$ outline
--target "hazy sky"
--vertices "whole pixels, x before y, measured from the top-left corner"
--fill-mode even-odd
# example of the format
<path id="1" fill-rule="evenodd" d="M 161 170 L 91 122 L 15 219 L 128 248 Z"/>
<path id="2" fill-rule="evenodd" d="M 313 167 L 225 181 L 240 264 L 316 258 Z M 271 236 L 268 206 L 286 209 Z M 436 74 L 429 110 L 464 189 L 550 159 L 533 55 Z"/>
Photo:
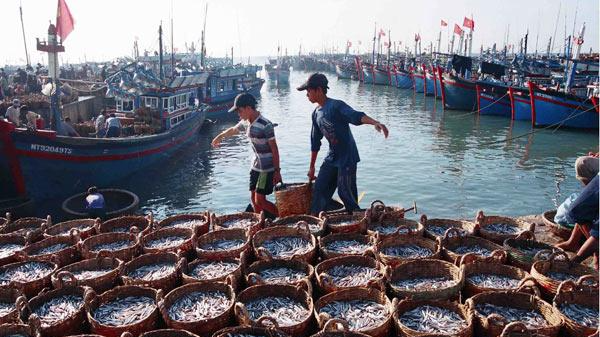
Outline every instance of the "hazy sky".
<path id="1" fill-rule="evenodd" d="M 555 50 L 562 46 L 566 18 L 568 35 L 572 33 L 576 7 L 578 7 L 576 31 L 586 22 L 584 50 L 598 51 L 599 9 L 598 0 L 428 0 L 424 1 L 384 0 L 310 0 L 300 1 L 278 0 L 208 0 L 207 39 L 208 55 L 223 56 L 233 45 L 236 62 L 241 57 L 275 55 L 278 42 L 292 54 L 297 54 L 300 43 L 304 52 L 311 50 L 320 51 L 324 45 L 343 49 L 347 40 L 358 46 L 358 41 L 362 41 L 361 51 L 370 50 L 375 23 L 386 31 L 391 30 L 392 41 L 402 41 L 412 47 L 415 33 L 419 32 L 423 40 L 422 48 L 437 39 L 441 19 L 447 21 L 450 32 L 455 22 L 462 26 L 463 17 L 472 15 L 475 22 L 473 50 L 478 51 L 480 45 L 489 46 L 495 42 L 503 44 L 507 27 L 510 23 L 510 43 L 516 44 L 529 27 L 529 50 L 535 50 L 536 36 L 539 30 L 538 49 L 545 51 L 548 38 L 552 36 L 556 27 L 557 42 Z M 64 61 L 108 60 L 118 56 L 131 55 L 134 39 L 138 37 L 140 52 L 158 50 L 158 27 L 162 19 L 166 45 L 170 46 L 170 17 L 174 17 L 174 33 L 175 47 L 180 51 L 185 51 L 185 44 L 200 41 L 206 0 L 101 0 L 66 0 L 75 19 L 75 29 L 65 41 L 66 53 L 62 55 Z M 23 64 L 25 56 L 19 14 L 19 0 L 0 0 L 2 37 L 0 41 L 0 64 Z M 42 60 L 42 54 L 35 50 L 35 37 L 46 38 L 49 21 L 55 22 L 57 0 L 22 0 L 27 44 L 33 64 Z M 447 45 L 447 33 L 445 27 L 442 36 L 442 47 Z M 557 27 L 555 22 L 560 5 L 560 16 Z"/>

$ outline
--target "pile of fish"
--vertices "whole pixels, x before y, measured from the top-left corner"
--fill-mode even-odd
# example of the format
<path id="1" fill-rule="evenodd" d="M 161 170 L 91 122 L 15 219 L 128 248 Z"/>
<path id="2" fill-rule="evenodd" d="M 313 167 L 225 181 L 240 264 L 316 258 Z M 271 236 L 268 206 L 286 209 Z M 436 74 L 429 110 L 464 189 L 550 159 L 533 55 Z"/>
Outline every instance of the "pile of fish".
<path id="1" fill-rule="evenodd" d="M 70 317 L 83 307 L 83 299 L 81 296 L 73 295 L 64 295 L 62 296 L 53 298 L 42 305 L 34 309 L 33 312 L 39 316 L 43 327 L 47 326 L 51 326 L 61 321 Z"/>
<path id="2" fill-rule="evenodd" d="M 480 256 L 490 256 L 492 253 L 492 251 L 486 248 L 476 244 L 474 245 L 469 245 L 456 247 L 456 248 L 451 251 L 455 252 L 457 254 L 463 255 L 469 253 L 473 253 Z"/>
<path id="3" fill-rule="evenodd" d="M 599 326 L 599 313 L 598 308 L 593 308 L 576 304 L 561 304 L 558 309 L 566 316 L 570 319 L 577 323 L 591 328 Z"/>
<path id="4" fill-rule="evenodd" d="M 380 272 L 373 268 L 354 265 L 337 265 L 325 272 L 332 278 L 333 283 L 337 286 L 342 287 L 365 286 L 370 280 L 379 278 L 382 276 Z"/>
<path id="5" fill-rule="evenodd" d="M 547 250 L 547 248 L 537 246 L 533 246 L 525 245 L 527 246 L 523 246 L 517 247 L 519 251 L 520 251 L 525 254 L 530 256 L 534 256 L 538 253 L 543 250 Z"/>
<path id="6" fill-rule="evenodd" d="M 308 226 L 311 233 L 319 232 L 321 229 L 319 222 L 309 221 L 304 221 Z M 286 224 L 284 225 L 286 226 L 291 227 L 295 227 L 299 224 L 295 222 L 291 222 Z"/>
<path id="7" fill-rule="evenodd" d="M 15 307 L 14 303 L 12 303 L 4 302 L 0 301 L 0 318 L 7 315 L 8 314 L 13 310 L 15 309 Z"/>
<path id="8" fill-rule="evenodd" d="M 440 289 L 444 289 L 455 285 L 458 281 L 445 277 L 427 277 L 423 278 L 419 278 L 409 279 L 397 280 L 392 283 L 393 286 L 404 290 L 415 290 L 419 291 Z"/>
<path id="9" fill-rule="evenodd" d="M 23 245 L 11 243 L 8 243 L 0 245 L 0 258 L 8 257 L 17 251 L 21 250 L 25 247 Z"/>
<path id="10" fill-rule="evenodd" d="M 49 275 L 53 270 L 52 265 L 46 263 L 34 261 L 24 263 L 9 267 L 0 272 L 0 286 L 4 286 L 9 284 L 12 281 L 24 283 L 29 282 L 40 279 Z"/>
<path id="11" fill-rule="evenodd" d="M 205 292 L 197 291 L 184 295 L 175 301 L 168 310 L 168 314 L 171 319 L 178 321 L 190 322 L 204 320 L 216 317 L 226 311 L 231 306 L 231 301 L 225 292 L 218 291 L 207 291 Z"/>
<path id="12" fill-rule="evenodd" d="M 546 320 L 539 312 L 532 310 L 528 310 L 510 307 L 500 306 L 488 303 L 476 305 L 476 311 L 485 317 L 489 316 L 491 314 L 497 314 L 505 318 L 509 322 L 519 321 L 524 323 L 529 329 L 536 329 L 547 326 L 549 324 Z"/>
<path id="13" fill-rule="evenodd" d="M 235 263 L 231 262 L 223 261 L 208 261 L 196 264 L 190 271 L 189 269 L 188 275 L 196 279 L 203 280 L 207 280 L 219 278 L 228 275 L 232 273 L 237 269 L 239 265 Z"/>
<path id="14" fill-rule="evenodd" d="M 426 228 L 427 231 L 432 234 L 439 237 L 443 237 L 446 231 L 451 228 L 455 228 L 459 233 L 461 235 L 465 235 L 466 231 L 462 228 L 448 224 L 438 224 L 434 225 L 428 225 Z"/>
<path id="15" fill-rule="evenodd" d="M 171 263 L 157 263 L 159 264 L 144 265 L 137 268 L 126 275 L 132 278 L 140 280 L 149 281 L 161 279 L 166 277 L 170 275 L 175 272 L 175 265 Z"/>
<path id="16" fill-rule="evenodd" d="M 92 247 L 91 251 L 96 252 L 98 252 L 102 250 L 115 251 L 122 250 L 128 248 L 133 245 L 133 242 L 128 240 L 121 240 L 117 241 L 99 244 Z"/>
<path id="17" fill-rule="evenodd" d="M 381 250 L 384 255 L 397 257 L 402 258 L 409 258 L 413 259 L 418 258 L 424 258 L 433 255 L 433 251 L 427 248 L 418 245 L 412 244 L 407 245 L 399 246 L 388 246 Z"/>
<path id="18" fill-rule="evenodd" d="M 289 236 L 287 237 L 278 237 L 264 241 L 261 246 L 269 251 L 270 254 L 275 258 L 284 258 L 291 257 L 295 255 L 299 255 L 304 254 L 310 251 L 314 246 L 308 241 L 301 237 L 293 237 Z"/>
<path id="19" fill-rule="evenodd" d="M 403 313 L 399 318 L 400 322 L 405 326 L 413 330 L 421 332 L 442 334 L 447 335 L 458 333 L 467 327 L 467 322 L 458 314 L 450 310 L 444 308 L 426 305 L 424 305 Z"/>
<path id="20" fill-rule="evenodd" d="M 339 318 L 348 322 L 350 330 L 357 331 L 376 328 L 382 325 L 388 318 L 390 313 L 384 305 L 373 301 L 365 300 L 351 300 L 349 301 L 334 301 L 323 306 L 319 312 L 327 314 L 333 318 Z"/>
<path id="21" fill-rule="evenodd" d="M 247 303 L 245 305 L 251 320 L 256 321 L 262 316 L 267 316 L 275 319 L 280 326 L 292 326 L 302 322 L 311 314 L 303 304 L 289 297 L 278 297 L 273 296 L 261 298 Z"/>
<path id="22" fill-rule="evenodd" d="M 84 231 L 88 230 L 93 227 L 93 224 L 82 223 L 75 226 L 67 227 L 64 228 L 57 233 L 55 234 L 58 236 L 62 236 L 69 235 L 72 229 L 77 229 L 80 231 Z"/>
<path id="23" fill-rule="evenodd" d="M 554 280 L 562 282 L 568 280 L 577 281 L 578 277 L 579 276 L 575 275 L 569 273 L 557 272 L 547 272 L 546 276 Z"/>
<path id="24" fill-rule="evenodd" d="M 352 220 L 338 220 L 340 221 L 335 221 L 329 222 L 329 226 L 337 227 L 342 226 L 347 226 L 355 224 L 358 221 Z"/>
<path id="25" fill-rule="evenodd" d="M 380 233 L 378 234 L 387 235 L 395 234 L 399 227 L 391 225 L 378 224 L 370 228 L 371 232 L 372 231 Z M 405 227 L 404 231 L 409 231 Z"/>
<path id="26" fill-rule="evenodd" d="M 116 228 L 112 228 L 110 232 L 113 233 L 129 233 L 130 229 L 131 228 L 125 227 L 114 227 Z"/>
<path id="27" fill-rule="evenodd" d="M 258 274 L 265 283 L 274 284 L 290 284 L 295 283 L 300 281 L 307 276 L 305 272 L 294 269 L 286 267 L 275 267 L 273 268 L 266 268 L 260 271 Z"/>
<path id="28" fill-rule="evenodd" d="M 111 272 L 112 269 L 108 268 L 101 268 L 97 269 L 84 269 L 71 271 L 71 272 L 77 280 L 86 280 L 96 278 L 107 274 L 107 273 Z"/>
<path id="29" fill-rule="evenodd" d="M 483 228 L 488 231 L 503 234 L 518 234 L 521 230 L 519 227 L 513 224 L 507 223 L 489 223 L 491 224 L 486 224 Z"/>
<path id="30" fill-rule="evenodd" d="M 120 326 L 129 325 L 140 321 L 151 315 L 153 311 L 157 308 L 153 298 L 142 296 L 128 296 L 123 298 L 119 298 L 101 305 L 94 311 L 93 316 L 95 320 L 104 325 L 109 326 Z"/>
<path id="31" fill-rule="evenodd" d="M 327 243 L 324 248 L 335 253 L 344 254 L 353 254 L 358 255 L 362 254 L 366 251 L 371 248 L 371 244 L 366 244 L 355 240 L 338 240 Z"/>
<path id="32" fill-rule="evenodd" d="M 41 255 L 43 255 L 52 254 L 62 250 L 71 246 L 65 243 L 59 243 L 41 249 L 37 251 L 30 255 L 36 256 Z"/>
<path id="33" fill-rule="evenodd" d="M 205 222 L 199 219 L 187 219 L 185 220 L 179 220 L 173 221 L 162 227 L 163 228 L 186 228 L 191 229 L 197 226 L 202 226 Z"/>
<path id="34" fill-rule="evenodd" d="M 241 228 L 246 229 L 244 228 L 249 228 L 256 224 L 256 220 L 248 218 L 246 219 L 236 219 L 228 220 L 222 223 L 220 226 L 224 228 Z"/>
<path id="35" fill-rule="evenodd" d="M 168 248 L 177 247 L 184 243 L 189 238 L 185 236 L 177 236 L 166 236 L 154 239 L 145 243 L 146 248 L 157 249 L 163 249 Z"/>
<path id="36" fill-rule="evenodd" d="M 494 274 L 488 274 L 485 273 L 481 274 L 477 274 L 468 276 L 467 280 L 473 284 L 479 287 L 493 289 L 513 289 L 518 287 L 520 280 L 521 279 L 517 279 L 502 275 Z"/>
<path id="37" fill-rule="evenodd" d="M 226 239 L 220 239 L 209 243 L 203 244 L 200 248 L 204 250 L 217 251 L 224 251 L 236 249 L 244 245 L 246 241 L 239 239 L 232 239 L 234 240 Z"/>

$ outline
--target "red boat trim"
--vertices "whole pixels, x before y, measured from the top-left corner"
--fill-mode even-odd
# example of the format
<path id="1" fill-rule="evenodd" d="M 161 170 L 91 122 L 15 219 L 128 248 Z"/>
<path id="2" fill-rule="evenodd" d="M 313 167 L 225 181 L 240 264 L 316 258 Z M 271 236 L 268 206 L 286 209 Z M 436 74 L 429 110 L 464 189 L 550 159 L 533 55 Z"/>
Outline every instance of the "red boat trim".
<path id="1" fill-rule="evenodd" d="M 424 81 L 423 80 L 424 95 L 427 95 L 427 77 L 426 68 L 425 64 L 422 64 L 423 73 L 423 77 Z"/>
<path id="2" fill-rule="evenodd" d="M 515 106 L 514 102 L 515 98 L 513 92 L 513 88 L 509 86 L 508 91 L 509 96 L 511 111 L 511 120 L 515 120 Z"/>
<path id="3" fill-rule="evenodd" d="M 440 86 L 442 99 L 442 105 L 445 109 L 445 83 L 443 79 L 443 72 L 440 66 L 438 66 L 438 74 L 440 82 Z"/>
<path id="4" fill-rule="evenodd" d="M 479 85 L 477 84 L 476 85 L 477 104 L 477 113 L 479 114 L 481 110 L 480 105 L 481 93 L 481 89 Z"/>
<path id="5" fill-rule="evenodd" d="M 578 109 L 582 107 L 582 105 L 577 105 L 566 103 L 549 98 L 539 96 L 535 96 L 535 99 L 551 103 L 565 107 L 574 109 Z"/>
<path id="6" fill-rule="evenodd" d="M 535 127 L 536 123 L 536 111 L 534 95 L 534 89 L 535 85 L 532 81 L 528 81 L 528 86 L 530 95 L 531 115 L 532 127 Z"/>

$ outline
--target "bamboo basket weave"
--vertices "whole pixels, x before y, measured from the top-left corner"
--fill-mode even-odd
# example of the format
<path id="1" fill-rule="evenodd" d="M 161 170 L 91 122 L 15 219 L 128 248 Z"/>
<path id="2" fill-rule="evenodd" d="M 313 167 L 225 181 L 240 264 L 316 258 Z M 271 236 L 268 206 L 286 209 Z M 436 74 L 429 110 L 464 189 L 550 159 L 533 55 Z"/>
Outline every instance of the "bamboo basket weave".
<path id="1" fill-rule="evenodd" d="M 272 227 L 263 229 L 254 234 L 252 240 L 252 244 L 255 256 L 259 259 L 268 261 L 274 259 L 299 260 L 311 264 L 316 257 L 317 243 L 315 238 L 311 233 L 307 224 L 302 224 L 298 224 L 294 227 L 280 226 Z M 289 257 L 277 256 L 272 256 L 270 251 L 263 247 L 263 245 L 266 241 L 285 237 L 293 237 L 300 238 L 307 242 L 310 246 L 306 252 L 298 254 L 295 254 Z"/>
<path id="2" fill-rule="evenodd" d="M 26 337 L 41 337 L 41 335 L 36 328 L 29 325 L 23 324 L 0 324 L 0 337 L 12 337 L 16 336 L 21 337 L 21 336 Z"/>
<path id="3" fill-rule="evenodd" d="M 528 271 L 535 261 L 535 257 L 537 254 L 531 254 L 523 249 L 537 249 L 546 251 L 551 253 L 557 250 L 557 249 L 550 245 L 542 242 L 536 241 L 533 233 L 529 231 L 524 231 L 515 238 L 505 240 L 503 246 L 507 251 L 509 263 L 512 265 Z"/>
<path id="4" fill-rule="evenodd" d="M 393 316 L 393 320 L 398 334 L 405 337 L 440 337 L 444 336 L 459 337 L 473 337 L 473 316 L 465 306 L 456 302 L 452 302 L 435 300 L 415 300 L 408 298 L 410 299 L 401 300 L 395 308 L 396 309 Z M 451 335 L 447 334 L 426 333 L 414 330 L 406 326 L 400 322 L 400 317 L 406 312 L 425 305 L 443 308 L 459 315 L 467 322 L 467 326 L 457 333 Z"/>
<path id="5" fill-rule="evenodd" d="M 322 211 L 319 217 L 324 220 L 324 224 L 326 231 L 333 234 L 338 233 L 366 233 L 367 225 L 367 220 L 364 215 L 364 213 L 340 214 L 335 214 L 329 215 Z"/>
<path id="6" fill-rule="evenodd" d="M 310 214 L 310 209 L 312 197 L 312 184 L 310 183 L 299 183 L 283 184 L 280 186 L 276 186 L 275 191 L 275 195 L 276 203 L 280 217 L 284 217 L 293 215 Z"/>
<path id="7" fill-rule="evenodd" d="M 471 246 L 476 245 L 490 250 L 492 253 L 488 257 L 478 256 L 478 258 L 487 261 L 496 261 L 500 263 L 505 263 L 507 259 L 507 255 L 501 246 L 483 238 L 469 235 L 463 236 L 454 228 L 450 228 L 446 232 L 440 242 L 442 249 L 442 255 L 444 259 L 458 266 L 464 254 L 460 254 L 453 251 L 455 249 L 462 246 Z"/>
<path id="8" fill-rule="evenodd" d="M 23 293 L 27 298 L 31 298 L 35 296 L 41 292 L 45 288 L 51 286 L 51 276 L 58 268 L 56 264 L 51 262 L 46 261 L 42 261 L 34 259 L 29 259 L 26 261 L 13 263 L 0 267 L 0 274 L 2 274 L 5 270 L 17 267 L 21 265 L 27 264 L 31 262 L 39 262 L 49 267 L 51 271 L 45 275 L 39 278 L 23 282 L 17 281 L 11 281 L 4 285 L 0 285 L 0 290 L 9 288 L 12 289 L 17 289 Z"/>
<path id="9" fill-rule="evenodd" d="M 263 317 L 257 321 L 257 325 L 249 326 L 244 326 L 230 327 L 222 329 L 214 333 L 211 337 L 240 337 L 244 336 L 271 337 L 289 337 L 289 335 L 282 331 L 280 329 L 276 321 L 268 317 Z"/>
<path id="10" fill-rule="evenodd" d="M 155 330 L 144 333 L 139 336 L 141 337 L 199 337 L 199 336 L 190 332 L 184 330 L 174 329 L 158 329 L 160 330 Z M 120 337 L 136 337 L 130 334 L 128 335 L 124 334 Z"/>
<path id="11" fill-rule="evenodd" d="M 401 218 L 395 218 L 384 216 L 379 222 L 372 222 L 367 225 L 367 234 L 374 236 L 378 241 L 390 237 L 395 237 L 404 235 L 407 236 L 423 236 L 424 231 L 424 227 L 422 223 L 413 220 Z"/>
<path id="12" fill-rule="evenodd" d="M 46 229 L 52 224 L 50 215 L 48 215 L 46 219 L 30 217 L 22 218 L 9 223 L 4 226 L 0 229 L 1 234 L 9 234 L 24 235 L 28 242 L 35 242 L 41 239 Z"/>
<path id="13" fill-rule="evenodd" d="M 476 305 L 487 303 L 500 306 L 522 309 L 536 312 L 542 315 L 549 325 L 535 329 L 528 329 L 531 333 L 535 333 L 542 336 L 554 337 L 558 336 L 563 320 L 559 311 L 538 297 L 533 295 L 521 292 L 501 291 L 491 291 L 478 294 L 466 300 L 465 305 L 473 312 L 476 324 L 475 329 L 477 336 L 488 337 L 495 337 L 500 335 L 505 328 L 510 322 L 500 315 L 493 314 L 486 316 L 481 315 L 476 309 Z"/>
<path id="14" fill-rule="evenodd" d="M 467 235 L 473 235 L 475 227 L 475 223 L 469 222 L 469 221 L 449 219 L 437 218 L 428 219 L 426 215 L 421 215 L 420 221 L 424 226 L 424 235 L 429 238 L 436 240 L 439 238 L 443 238 L 443 235 L 438 235 L 431 230 L 431 229 L 435 227 L 450 228 L 456 228 L 460 231 Z"/>
<path id="15" fill-rule="evenodd" d="M 2 232 L 2 227 L 6 225 L 11 222 L 11 215 L 10 213 L 6 213 L 5 217 L 0 217 L 0 232 Z"/>
<path id="16" fill-rule="evenodd" d="M 282 217 L 275 220 L 271 222 L 267 220 L 270 226 L 294 226 L 299 223 L 303 222 L 307 223 L 310 229 L 311 233 L 317 237 L 321 236 L 325 234 L 325 227 L 322 219 L 314 216 L 308 215 L 289 215 L 291 216 Z"/>
<path id="17" fill-rule="evenodd" d="M 241 285 L 243 276 L 242 274 L 246 263 L 245 253 L 244 252 L 240 258 L 221 258 L 217 259 L 203 258 L 199 258 L 188 264 L 186 268 L 184 268 L 182 275 L 182 280 L 184 285 L 186 284 L 200 282 L 221 282 L 225 283 L 229 282 L 233 288 L 233 289 L 237 291 Z M 231 273 L 225 273 L 219 277 L 207 279 L 200 279 L 193 276 L 191 274 L 197 264 L 209 262 L 213 261 L 218 262 L 219 261 L 237 264 L 237 266 Z M 228 278 L 232 280 L 227 281 Z"/>
<path id="18" fill-rule="evenodd" d="M 439 259 L 441 256 L 441 248 L 440 243 L 421 236 L 405 235 L 397 236 L 388 237 L 377 243 L 376 248 L 377 253 L 382 262 L 388 266 L 394 266 L 411 261 L 423 259 Z M 407 258 L 385 254 L 383 249 L 390 247 L 396 247 L 405 246 L 408 245 L 414 245 L 431 250 L 431 255 L 421 258 Z"/>
<path id="19" fill-rule="evenodd" d="M 246 275 L 245 280 L 247 285 L 249 286 L 265 284 L 288 284 L 294 286 L 300 285 L 310 294 L 312 294 L 312 281 L 315 270 L 313 266 L 305 262 L 298 260 L 299 259 L 285 260 L 278 259 L 269 261 L 263 260 L 256 261 L 246 269 Z M 306 275 L 296 282 L 288 283 L 278 283 L 270 282 L 260 277 L 260 272 L 266 269 L 270 269 L 271 268 L 287 268 L 304 273 Z"/>
<path id="20" fill-rule="evenodd" d="M 197 235 L 201 235 L 205 234 L 209 231 L 210 219 L 210 214 L 207 212 L 204 213 L 180 214 L 168 217 L 159 222 L 155 227 L 157 229 L 175 227 L 182 227 L 187 228 L 194 229 L 194 227 L 201 227 L 195 231 Z"/>
<path id="21" fill-rule="evenodd" d="M 311 336 L 312 337 L 369 337 L 369 335 L 360 332 L 352 331 L 350 329 L 347 321 L 340 319 L 329 319 L 325 324 L 321 331 Z"/>
<path id="22" fill-rule="evenodd" d="M 493 242 L 501 245 L 507 239 L 515 238 L 521 232 L 526 231 L 530 231 L 533 233 L 535 230 L 535 224 L 512 218 L 503 216 L 485 216 L 480 210 L 476 218 L 476 222 L 475 233 L 482 237 Z M 513 234 L 507 234 L 489 230 L 488 226 L 495 223 L 505 223 L 515 227 L 515 228 L 519 229 L 519 233 Z"/>
<path id="23" fill-rule="evenodd" d="M 78 229 L 72 228 L 68 236 L 58 236 L 50 237 L 29 245 L 25 247 L 19 255 L 21 260 L 26 260 L 29 258 L 34 258 L 39 260 L 52 262 L 56 263 L 59 268 L 74 263 L 80 259 L 80 253 L 77 245 L 80 241 L 80 233 Z M 65 244 L 69 246 L 53 252 L 43 253 L 43 249 L 59 244 Z"/>
<path id="24" fill-rule="evenodd" d="M 572 229 L 558 224 L 554 222 L 554 218 L 557 212 L 556 210 L 550 210 L 542 213 L 542 218 L 544 223 L 550 230 L 553 233 L 565 240 L 569 240 L 572 230 Z"/>
<path id="25" fill-rule="evenodd" d="M 540 292 L 535 285 L 535 280 L 526 272 L 519 268 L 506 265 L 478 260 L 475 258 L 471 258 L 472 254 L 471 253 L 465 255 L 461 261 L 461 268 L 464 273 L 465 282 L 463 290 L 463 294 L 468 298 L 480 293 L 488 291 L 524 291 L 531 290 L 535 295 L 540 296 Z M 490 288 L 477 285 L 473 283 L 469 280 L 469 277 L 478 274 L 487 274 L 505 276 L 519 281 L 517 287 L 510 289 L 504 289 Z"/>
<path id="26" fill-rule="evenodd" d="M 1 266 L 19 261 L 20 252 L 27 246 L 28 242 L 24 236 L 16 234 L 2 234 L 0 237 L 0 245 L 8 245 L 6 244 L 22 246 L 22 248 L 14 250 L 13 252 L 3 257 L 0 257 L 0 266 Z"/>
<path id="27" fill-rule="evenodd" d="M 589 336 L 598 332 L 598 327 L 595 328 L 586 326 L 570 318 L 559 310 L 562 304 L 575 304 L 594 309 L 598 312 L 599 304 L 599 297 L 598 290 L 592 290 L 588 287 L 584 287 L 568 280 L 561 283 L 557 291 L 557 294 L 553 301 L 553 305 L 561 314 L 564 321 L 564 328 L 570 337 Z"/>
<path id="28" fill-rule="evenodd" d="M 193 250 L 193 243 L 196 239 L 196 235 L 195 231 L 198 230 L 198 226 L 194 229 L 186 228 L 162 228 L 145 235 L 141 238 L 140 243 L 141 248 L 144 253 L 162 253 L 171 252 L 182 256 L 191 257 Z M 166 247 L 149 247 L 149 242 L 163 238 L 167 238 L 169 237 L 184 238 L 184 241 L 178 245 L 173 244 Z"/>
<path id="29" fill-rule="evenodd" d="M 513 322 L 506 325 L 499 336 L 500 337 L 546 337 L 539 334 L 533 333 L 529 330 L 525 324 L 519 321 L 520 322 Z"/>
<path id="30" fill-rule="evenodd" d="M 137 257 L 125 264 L 121 272 L 121 279 L 124 285 L 135 285 L 157 289 L 162 289 L 165 293 L 179 286 L 181 282 L 181 274 L 187 263 L 186 257 L 181 257 L 173 253 L 149 253 Z M 174 270 L 166 276 L 151 280 L 137 279 L 129 276 L 131 272 L 145 265 L 157 264 L 158 263 L 166 263 L 174 266 Z"/>
<path id="31" fill-rule="evenodd" d="M 234 258 L 241 258 L 242 253 L 249 254 L 250 250 L 250 236 L 247 230 L 239 228 L 235 228 L 233 229 L 227 229 L 211 231 L 197 238 L 194 242 L 196 246 L 196 253 L 199 258 L 213 259 Z M 241 240 L 245 242 L 240 246 L 232 249 L 224 250 L 207 250 L 203 248 L 204 245 L 211 244 L 221 240 Z"/>
<path id="32" fill-rule="evenodd" d="M 103 222 L 99 224 L 97 230 L 96 228 L 97 233 L 109 233 L 113 232 L 126 233 L 131 232 L 132 227 L 136 227 L 138 231 L 145 235 L 149 233 L 153 230 L 153 214 L 151 213 L 145 216 L 131 215 L 123 216 L 108 220 Z"/>
<path id="33" fill-rule="evenodd" d="M 319 237 L 318 241 L 321 257 L 323 259 L 327 259 L 337 257 L 352 255 L 368 255 L 377 256 L 376 251 L 375 253 L 376 247 L 375 238 L 371 236 L 366 235 L 362 235 L 358 233 L 338 233 L 334 234 L 330 234 L 323 237 Z M 369 245 L 370 246 L 367 250 L 362 253 L 358 254 L 354 254 L 334 251 L 328 248 L 329 244 L 336 241 L 351 241 L 355 241 L 361 244 Z"/>
<path id="34" fill-rule="evenodd" d="M 113 288 L 117 284 L 121 270 L 123 266 L 123 262 L 118 259 L 110 257 L 100 257 L 84 260 L 64 267 L 56 271 L 51 278 L 52 283 L 55 288 L 58 286 L 58 276 L 65 273 L 73 274 L 79 271 L 92 270 L 108 270 L 107 272 L 95 277 L 80 279 L 76 279 L 76 286 L 86 286 L 94 289 L 98 294 Z"/>
<path id="35" fill-rule="evenodd" d="M 339 290 L 349 288 L 344 286 L 336 284 L 328 273 L 328 271 L 336 266 L 357 266 L 370 268 L 376 270 L 379 274 L 376 278 L 369 280 L 367 284 L 361 285 L 365 287 L 371 287 L 379 290 L 385 292 L 386 288 L 385 283 L 385 266 L 373 258 L 365 256 L 350 255 L 329 259 L 318 264 L 315 269 L 316 273 L 316 278 L 321 294 L 327 294 Z"/>
<path id="36" fill-rule="evenodd" d="M 0 289 L 0 302 L 6 303 L 10 303 L 12 305 L 12 309 L 3 315 L 0 315 L 0 324 L 15 323 L 20 323 L 19 315 L 23 308 L 27 304 L 27 300 L 19 290 L 14 288 L 7 289 Z"/>
<path id="37" fill-rule="evenodd" d="M 416 300 L 452 300 L 460 298 L 460 292 L 464 284 L 464 273 L 460 268 L 453 264 L 442 260 L 423 259 L 411 261 L 386 269 L 386 277 L 392 295 L 400 299 L 409 298 Z M 421 278 L 434 278 L 437 277 L 444 277 L 453 280 L 454 284 L 444 288 L 430 289 L 406 289 L 400 288 L 394 285 L 396 281 L 403 280 Z"/>
<path id="38" fill-rule="evenodd" d="M 137 228 L 133 228 L 131 233 L 104 233 L 93 236 L 79 243 L 79 247 L 81 254 L 84 259 L 94 258 L 100 256 L 104 256 L 116 258 L 126 262 L 139 255 L 140 249 L 140 245 L 141 233 L 136 233 Z M 114 242 L 118 242 L 121 241 L 128 241 L 129 245 L 124 248 L 116 250 L 95 250 L 95 248 L 102 244 L 108 244 Z"/>
<path id="39" fill-rule="evenodd" d="M 249 212 L 242 212 L 231 214 L 218 216 L 215 214 L 211 214 L 211 225 L 213 230 L 230 229 L 240 228 L 242 229 L 249 230 L 250 236 L 254 235 L 258 231 L 264 227 L 265 219 L 264 211 L 259 214 Z M 235 221 L 239 221 L 250 222 L 243 227 L 239 227 L 239 225 L 231 226 L 230 223 Z"/>
<path id="40" fill-rule="evenodd" d="M 96 234 L 96 229 L 100 224 L 100 219 L 77 219 L 58 223 L 46 229 L 44 236 L 45 238 L 57 236 L 69 236 L 73 228 L 78 229 L 81 239 L 85 239 Z"/>

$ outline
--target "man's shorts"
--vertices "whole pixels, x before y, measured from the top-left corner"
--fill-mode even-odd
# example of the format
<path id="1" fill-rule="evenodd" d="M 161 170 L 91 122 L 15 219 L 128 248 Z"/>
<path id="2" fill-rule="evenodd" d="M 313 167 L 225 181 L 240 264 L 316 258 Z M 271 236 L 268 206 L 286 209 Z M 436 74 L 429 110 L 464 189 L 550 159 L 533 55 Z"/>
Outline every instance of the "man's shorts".
<path id="1" fill-rule="evenodd" d="M 268 172 L 260 172 L 252 170 L 250 172 L 250 177 L 249 190 L 260 194 L 267 195 L 272 194 L 274 186 L 273 185 L 273 181 L 274 171 Z"/>

